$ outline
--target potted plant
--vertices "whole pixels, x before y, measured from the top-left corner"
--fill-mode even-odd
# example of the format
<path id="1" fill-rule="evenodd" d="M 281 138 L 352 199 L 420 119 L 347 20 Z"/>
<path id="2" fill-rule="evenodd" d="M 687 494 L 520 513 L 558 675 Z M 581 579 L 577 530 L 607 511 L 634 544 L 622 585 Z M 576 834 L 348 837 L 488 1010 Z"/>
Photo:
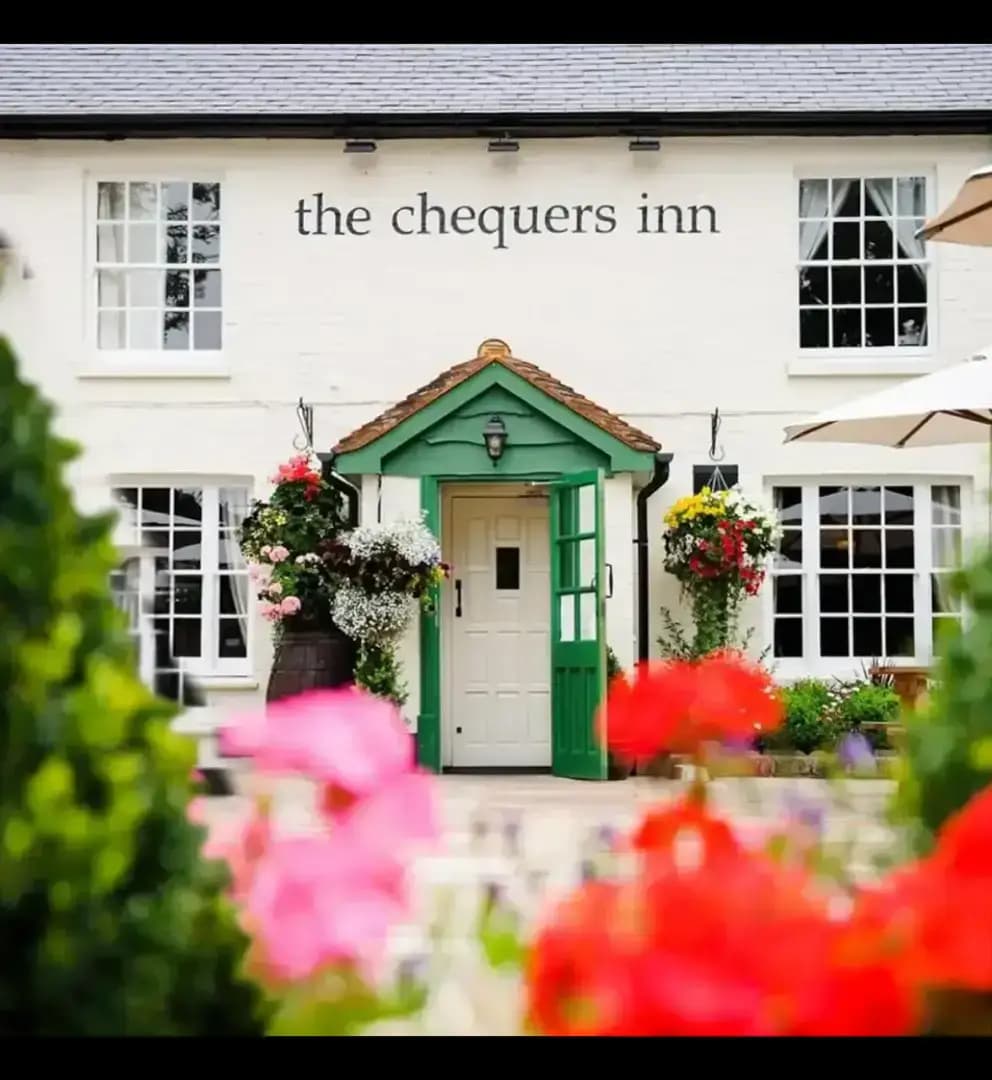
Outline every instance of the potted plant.
<path id="1" fill-rule="evenodd" d="M 323 478 L 320 468 L 307 454 L 299 454 L 281 466 L 271 479 L 276 488 L 267 502 L 256 500 L 241 529 L 241 550 L 246 558 L 264 619 L 274 626 L 276 646 L 266 696 L 271 701 L 315 687 L 334 687 L 354 681 L 355 643 L 335 623 L 331 610 L 336 580 L 320 553 L 322 546 L 333 540 L 345 523 L 340 494 Z"/>

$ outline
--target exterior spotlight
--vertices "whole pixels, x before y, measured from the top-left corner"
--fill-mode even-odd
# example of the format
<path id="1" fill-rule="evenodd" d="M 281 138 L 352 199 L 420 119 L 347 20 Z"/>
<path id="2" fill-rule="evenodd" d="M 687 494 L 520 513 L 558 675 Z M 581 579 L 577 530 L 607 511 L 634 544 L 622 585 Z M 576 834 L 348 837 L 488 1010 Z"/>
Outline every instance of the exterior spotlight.
<path id="1" fill-rule="evenodd" d="M 639 136 L 630 141 L 629 146 L 629 151 L 660 151 L 660 140 L 653 138 L 646 138 Z"/>
<path id="2" fill-rule="evenodd" d="M 345 141 L 344 148 L 344 153 L 371 153 L 377 151 L 377 143 L 371 139 L 350 139 Z"/>
<path id="3" fill-rule="evenodd" d="M 519 144 L 518 140 L 509 138 L 508 134 L 502 137 L 490 140 L 488 144 L 488 148 L 489 152 L 515 152 L 519 150 Z"/>
<path id="4" fill-rule="evenodd" d="M 507 430 L 500 416 L 492 416 L 483 429 L 483 439 L 487 453 L 493 462 L 494 467 L 502 455 L 507 438 Z"/>

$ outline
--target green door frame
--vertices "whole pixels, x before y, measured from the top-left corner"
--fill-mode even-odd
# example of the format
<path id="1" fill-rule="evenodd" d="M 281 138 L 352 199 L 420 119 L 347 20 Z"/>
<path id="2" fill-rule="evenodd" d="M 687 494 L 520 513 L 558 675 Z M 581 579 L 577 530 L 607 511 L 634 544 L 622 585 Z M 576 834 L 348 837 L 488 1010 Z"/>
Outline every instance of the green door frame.
<path id="1" fill-rule="evenodd" d="M 422 768 L 438 773 L 442 772 L 441 725 L 441 685 L 442 667 L 441 644 L 441 605 L 437 602 L 437 589 L 431 611 L 420 611 L 420 707 L 417 720 L 416 749 L 417 762 Z M 425 475 L 420 478 L 420 503 L 425 515 L 425 523 L 442 543 L 442 483 L 470 484 L 475 483 L 491 484 L 495 487 L 505 483 L 539 482 L 550 483 L 558 479 L 560 474 L 518 475 L 500 473 L 497 477 L 491 474 L 438 476 Z"/>

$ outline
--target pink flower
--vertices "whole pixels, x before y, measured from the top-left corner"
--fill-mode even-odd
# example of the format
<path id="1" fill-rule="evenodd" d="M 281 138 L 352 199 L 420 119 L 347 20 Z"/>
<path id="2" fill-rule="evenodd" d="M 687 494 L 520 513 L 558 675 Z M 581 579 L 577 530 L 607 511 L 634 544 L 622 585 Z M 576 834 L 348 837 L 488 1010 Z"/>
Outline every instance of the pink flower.
<path id="1" fill-rule="evenodd" d="M 272 549 L 271 545 L 264 545 L 260 550 L 260 554 L 265 557 L 268 557 Z"/>
<path id="2" fill-rule="evenodd" d="M 277 582 L 273 582 L 268 585 L 268 591 L 271 595 L 280 596 L 283 591 L 283 587 L 281 583 Z"/>
<path id="3" fill-rule="evenodd" d="M 268 556 L 272 563 L 280 563 L 288 559 L 289 555 L 288 549 L 282 545 L 277 545 L 269 549 Z"/>
<path id="4" fill-rule="evenodd" d="M 297 596 L 288 596 L 281 601 L 280 608 L 283 615 L 294 615 L 302 608 L 302 602 Z"/>
<path id="5" fill-rule="evenodd" d="M 434 785 L 431 777 L 421 772 L 412 772 L 394 780 L 379 791 L 353 802 L 343 810 L 324 806 L 335 830 L 344 830 L 361 849 L 385 859 L 402 857 L 406 848 L 421 843 L 426 844 L 435 841 L 440 834 Z"/>
<path id="6" fill-rule="evenodd" d="M 282 618 L 282 613 L 280 604 L 275 604 L 267 600 L 260 601 L 260 612 L 262 617 L 271 622 L 277 621 Z"/>
<path id="7" fill-rule="evenodd" d="M 193 824 L 204 826 L 207 824 L 206 813 L 206 799 L 202 796 L 196 796 L 188 803 L 186 812 L 187 818 Z"/>
<path id="8" fill-rule="evenodd" d="M 253 757 L 257 768 L 264 772 L 303 773 L 359 798 L 414 770 L 413 743 L 397 709 L 390 703 L 356 686 L 309 691 L 268 704 L 264 712 L 245 715 L 221 731 L 220 740 L 224 753 Z"/>
<path id="9" fill-rule="evenodd" d="M 231 891 L 233 898 L 239 902 L 243 900 L 252 881 L 254 870 L 268 848 L 271 838 L 271 826 L 268 818 L 256 805 L 248 819 L 222 819 L 211 828 L 203 847 L 203 855 L 206 859 L 226 862 L 231 872 Z"/>
<path id="10" fill-rule="evenodd" d="M 287 837 L 273 841 L 257 865 L 245 898 L 245 920 L 258 945 L 261 963 L 269 975 L 286 980 L 302 979 L 335 962 L 352 961 L 368 969 L 382 957 L 389 929 L 404 913 L 406 901 L 402 871 L 397 864 L 361 848 L 343 829 L 326 835 Z"/>

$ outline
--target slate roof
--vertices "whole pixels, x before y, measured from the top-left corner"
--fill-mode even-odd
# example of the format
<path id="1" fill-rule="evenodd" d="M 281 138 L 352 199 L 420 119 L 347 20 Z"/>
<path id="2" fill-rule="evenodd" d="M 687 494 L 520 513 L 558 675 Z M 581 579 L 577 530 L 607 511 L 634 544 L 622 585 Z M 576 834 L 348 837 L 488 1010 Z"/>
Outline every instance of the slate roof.
<path id="1" fill-rule="evenodd" d="M 498 339 L 488 339 L 480 345 L 476 357 L 453 366 L 403 400 L 340 440 L 334 448 L 336 454 L 351 452 L 367 446 L 491 363 L 500 364 L 632 449 L 654 453 L 662 447 L 650 436 L 585 397 L 528 361 L 513 356 L 509 345 Z"/>
<path id="2" fill-rule="evenodd" d="M 0 118 L 74 116 L 315 116 L 512 115 L 671 114 L 986 113 L 992 112 L 992 44 L 50 44 L 0 44 Z"/>

